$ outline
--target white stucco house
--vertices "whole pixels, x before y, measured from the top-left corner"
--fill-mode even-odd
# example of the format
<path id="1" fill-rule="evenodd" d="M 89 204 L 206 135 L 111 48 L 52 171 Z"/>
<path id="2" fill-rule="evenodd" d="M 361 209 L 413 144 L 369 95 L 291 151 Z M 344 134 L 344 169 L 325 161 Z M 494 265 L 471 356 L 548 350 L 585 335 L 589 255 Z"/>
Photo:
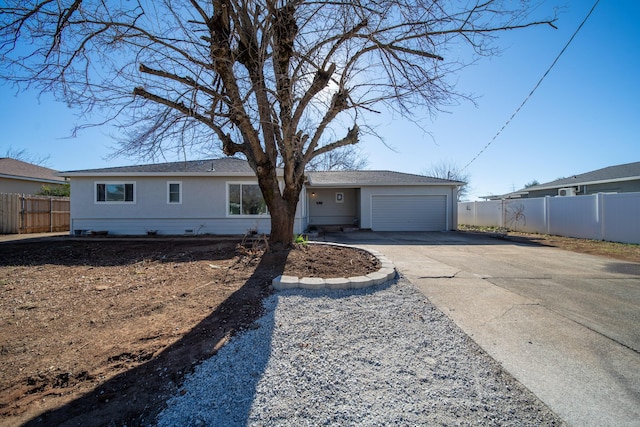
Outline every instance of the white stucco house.
<path id="1" fill-rule="evenodd" d="M 118 235 L 142 235 L 155 232 L 165 235 L 205 234 L 224 235 L 244 234 L 251 230 L 261 233 L 270 233 L 270 218 L 257 184 L 257 179 L 246 161 L 234 158 L 203 160 L 61 172 L 71 183 L 71 232 L 100 231 Z M 335 227 L 354 227 L 379 231 L 441 231 L 455 229 L 457 225 L 457 192 L 461 182 L 389 171 L 308 172 L 306 184 L 302 191 L 296 214 L 294 232 L 302 233 L 312 228 Z"/>

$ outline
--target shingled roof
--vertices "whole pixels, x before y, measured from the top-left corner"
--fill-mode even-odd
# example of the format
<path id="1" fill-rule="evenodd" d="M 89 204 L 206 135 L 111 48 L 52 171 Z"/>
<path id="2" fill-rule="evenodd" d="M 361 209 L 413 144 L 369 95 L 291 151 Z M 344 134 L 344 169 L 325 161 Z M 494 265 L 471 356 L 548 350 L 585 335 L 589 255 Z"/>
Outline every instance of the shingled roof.
<path id="1" fill-rule="evenodd" d="M 148 174 L 159 175 L 175 173 L 182 174 L 214 174 L 223 175 L 227 174 L 244 175 L 252 175 L 254 173 L 247 161 L 236 158 L 222 158 L 218 159 L 212 159 L 163 163 L 103 168 L 82 170 L 67 171 L 62 173 L 64 176 L 103 175 L 130 175 Z"/>
<path id="2" fill-rule="evenodd" d="M 307 172 L 308 181 L 310 186 L 347 186 L 351 185 L 356 186 L 393 185 L 463 185 L 463 182 L 418 175 L 404 173 L 392 171 L 358 170 L 354 171 L 329 171 Z"/>
<path id="3" fill-rule="evenodd" d="M 2 157 L 0 160 L 0 177 L 7 178 L 31 181 L 36 181 L 52 183 L 64 183 L 65 179 L 57 174 L 58 172 L 52 169 L 36 165 L 7 157 Z"/>

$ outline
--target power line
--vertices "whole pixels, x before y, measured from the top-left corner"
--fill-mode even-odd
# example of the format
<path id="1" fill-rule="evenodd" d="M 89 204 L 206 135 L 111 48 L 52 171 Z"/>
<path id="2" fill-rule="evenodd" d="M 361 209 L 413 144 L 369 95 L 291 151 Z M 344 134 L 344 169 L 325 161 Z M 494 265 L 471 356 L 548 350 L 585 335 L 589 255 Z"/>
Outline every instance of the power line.
<path id="1" fill-rule="evenodd" d="M 566 50 L 591 15 L 600 0 L 596 0 L 594 4 L 586 16 L 568 41 L 552 63 L 545 72 L 531 91 L 501 128 L 487 144 L 479 151 L 477 155 L 462 168 L 463 171 L 481 155 L 497 138 L 510 123 L 532 96 L 555 65 Z"/>

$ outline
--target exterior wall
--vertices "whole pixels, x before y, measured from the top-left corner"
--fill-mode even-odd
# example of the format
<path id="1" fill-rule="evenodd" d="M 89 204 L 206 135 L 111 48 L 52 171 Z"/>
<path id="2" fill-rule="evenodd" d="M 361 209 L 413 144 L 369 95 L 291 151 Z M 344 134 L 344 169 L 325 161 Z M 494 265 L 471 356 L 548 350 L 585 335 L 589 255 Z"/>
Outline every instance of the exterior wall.
<path id="1" fill-rule="evenodd" d="M 309 226 L 309 217 L 308 219 L 309 205 L 306 187 L 303 187 L 300 194 L 300 200 L 298 205 L 298 209 L 296 213 L 296 223 L 294 227 L 294 231 L 297 235 L 307 231 Z"/>
<path id="2" fill-rule="evenodd" d="M 257 183 L 255 179 L 248 178 L 206 177 L 135 177 L 100 178 L 96 177 L 74 177 L 71 181 L 71 206 L 72 230 L 107 231 L 111 234 L 143 235 L 152 230 L 157 230 L 158 234 L 176 235 L 187 234 L 210 234 L 231 235 L 244 234 L 253 228 L 260 234 L 270 232 L 270 215 L 248 216 L 228 215 L 227 182 Z M 131 203 L 96 203 L 95 182 L 135 182 L 135 201 Z M 181 182 L 182 199 L 180 204 L 167 203 L 167 182 Z M 304 227 L 299 203 L 294 232 L 300 233 Z"/>
<path id="3" fill-rule="evenodd" d="M 447 201 L 447 217 L 450 222 L 448 225 L 448 230 L 457 230 L 458 226 L 458 205 L 459 187 L 449 187 L 450 196 L 448 196 Z"/>
<path id="4" fill-rule="evenodd" d="M 135 176 L 101 177 L 74 177 L 71 181 L 71 230 L 104 231 L 117 235 L 143 235 L 150 231 L 168 235 L 199 234 L 239 235 L 254 229 L 260 234 L 270 232 L 270 215 L 241 216 L 228 214 L 227 183 L 257 183 L 255 177 L 196 177 L 174 176 L 152 177 Z M 373 195 L 446 195 L 446 229 L 457 228 L 456 189 L 450 186 L 376 186 L 378 187 L 302 189 L 294 226 L 294 234 L 302 233 L 311 225 L 358 225 L 362 228 L 371 228 L 371 203 Z M 118 182 L 135 184 L 134 202 L 112 203 L 96 202 L 96 182 Z M 181 204 L 167 202 L 168 182 L 181 182 Z M 343 193 L 343 203 L 336 202 L 336 193 Z M 315 198 L 310 194 L 315 191 Z"/>
<path id="5" fill-rule="evenodd" d="M 359 221 L 358 207 L 359 203 L 357 190 L 352 188 L 342 189 L 338 188 L 332 189 L 321 188 L 307 190 L 309 210 L 308 208 L 309 225 L 357 225 Z M 336 193 L 340 193 L 344 196 L 342 203 L 337 202 L 336 197 Z"/>
<path id="6" fill-rule="evenodd" d="M 448 186 L 380 186 L 378 187 L 363 187 L 360 192 L 361 212 L 360 223 L 360 228 L 370 229 L 372 226 L 372 196 L 377 195 L 439 195 L 446 196 L 447 200 L 446 207 L 446 229 L 448 230 L 457 228 L 457 198 L 455 192 L 455 188 Z"/>
<path id="7" fill-rule="evenodd" d="M 592 195 L 568 197 L 548 197 L 532 199 L 479 202 L 463 202 L 458 204 L 460 224 L 505 227 L 519 231 L 638 244 L 640 243 L 640 192 L 611 194 L 601 193 Z M 500 212 L 500 219 L 495 216 L 496 207 Z M 490 215 L 484 214 L 491 211 Z"/>
<path id="8" fill-rule="evenodd" d="M 45 184 L 51 187 L 59 186 L 59 184 L 48 183 L 44 182 L 36 181 L 22 180 L 7 178 L 0 178 L 0 193 L 4 193 L 9 194 L 13 193 L 18 194 L 25 194 L 36 195 L 40 191 L 43 184 Z"/>

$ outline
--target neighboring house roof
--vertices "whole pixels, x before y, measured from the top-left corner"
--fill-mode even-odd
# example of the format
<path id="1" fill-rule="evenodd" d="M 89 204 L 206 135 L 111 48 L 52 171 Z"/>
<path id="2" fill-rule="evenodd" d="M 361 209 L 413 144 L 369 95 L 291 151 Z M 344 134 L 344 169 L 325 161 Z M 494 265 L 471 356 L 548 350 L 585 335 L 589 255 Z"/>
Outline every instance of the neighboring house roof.
<path id="1" fill-rule="evenodd" d="M 357 170 L 355 171 L 326 171 L 308 172 L 307 175 L 309 185 L 317 187 L 346 186 L 350 185 L 357 186 L 398 185 L 448 185 L 455 186 L 464 184 L 463 182 L 418 175 L 389 171 Z"/>
<path id="2" fill-rule="evenodd" d="M 581 174 L 572 176 L 568 178 L 563 178 L 526 188 L 527 191 L 569 187 L 577 185 L 589 185 L 612 182 L 635 180 L 640 179 L 640 162 L 636 162 L 620 165 L 612 166 Z"/>
<path id="3" fill-rule="evenodd" d="M 150 175 L 165 175 L 169 174 L 192 175 L 209 175 L 213 174 L 220 175 L 253 175 L 254 173 L 247 161 L 235 158 L 223 158 L 219 159 L 213 159 L 164 163 L 93 169 L 69 171 L 60 173 L 65 176 L 102 176 L 109 175 L 113 176 Z"/>
<path id="4" fill-rule="evenodd" d="M 58 172 L 52 169 L 36 165 L 7 157 L 2 157 L 0 160 L 0 177 L 19 180 L 33 181 L 56 184 L 61 184 L 65 182 L 65 179 L 57 174 Z"/>
<path id="5" fill-rule="evenodd" d="M 557 189 L 582 185 L 590 185 L 625 181 L 640 180 L 640 162 L 635 162 L 607 167 L 593 171 L 571 176 L 567 178 L 563 178 L 529 187 L 510 193 L 505 194 L 501 196 L 487 196 L 487 198 L 516 198 L 527 194 L 532 191 L 542 190 Z"/>

